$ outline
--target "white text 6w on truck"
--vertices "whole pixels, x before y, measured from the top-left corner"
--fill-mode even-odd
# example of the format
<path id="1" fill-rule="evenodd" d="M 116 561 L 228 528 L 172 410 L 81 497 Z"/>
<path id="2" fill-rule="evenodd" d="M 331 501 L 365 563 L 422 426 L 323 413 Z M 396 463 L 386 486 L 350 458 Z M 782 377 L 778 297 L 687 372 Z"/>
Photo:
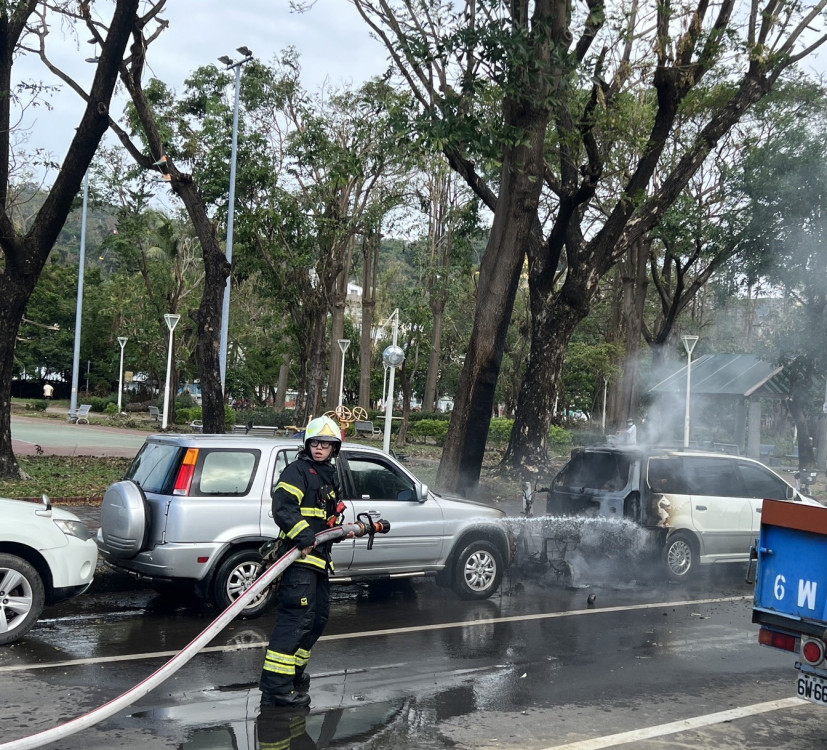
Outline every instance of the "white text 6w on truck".
<path id="1" fill-rule="evenodd" d="M 765 499 L 763 505 L 761 527 L 757 547 L 757 570 L 753 616 L 753 622 L 760 624 L 759 640 L 761 644 L 793 652 L 797 658 L 796 694 L 803 699 L 827 706 L 827 540 L 827 508 L 799 505 Z"/>

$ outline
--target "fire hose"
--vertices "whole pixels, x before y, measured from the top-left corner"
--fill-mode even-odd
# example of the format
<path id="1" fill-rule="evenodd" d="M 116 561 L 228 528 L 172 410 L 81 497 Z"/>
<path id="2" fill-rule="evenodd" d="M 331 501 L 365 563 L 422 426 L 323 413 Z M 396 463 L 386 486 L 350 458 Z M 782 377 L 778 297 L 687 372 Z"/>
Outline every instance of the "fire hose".
<path id="1" fill-rule="evenodd" d="M 150 692 L 187 663 L 237 616 L 241 613 L 248 602 L 264 592 L 301 554 L 301 549 L 294 547 L 275 562 L 241 595 L 229 606 L 192 641 L 161 667 L 136 685 L 119 696 L 101 706 L 66 723 L 23 738 L 0 744 L 0 750 L 28 750 L 62 739 L 92 726 L 116 713 Z M 360 514 L 355 523 L 350 523 L 324 530 L 316 534 L 316 544 L 332 541 L 348 536 L 352 531 L 355 538 L 368 534 L 371 547 L 375 533 L 388 533 L 391 524 L 384 520 L 375 521 L 366 514 Z"/>

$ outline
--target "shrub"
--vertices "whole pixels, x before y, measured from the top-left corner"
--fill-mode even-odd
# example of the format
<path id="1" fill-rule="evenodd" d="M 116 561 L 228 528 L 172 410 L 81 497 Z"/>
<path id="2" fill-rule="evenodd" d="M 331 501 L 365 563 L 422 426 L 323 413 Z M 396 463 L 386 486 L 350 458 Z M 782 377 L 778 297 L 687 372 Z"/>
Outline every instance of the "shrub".
<path id="1" fill-rule="evenodd" d="M 117 404 L 115 399 L 114 402 L 112 397 L 103 397 L 93 396 L 89 398 L 88 402 L 91 406 L 91 410 L 94 412 L 101 413 L 105 411 L 108 404 L 113 403 Z"/>
<path id="2" fill-rule="evenodd" d="M 499 418 L 495 418 L 491 420 L 488 436 L 488 442 L 498 445 L 506 445 L 510 439 L 514 421 L 513 419 Z"/>
<path id="3" fill-rule="evenodd" d="M 28 410 L 40 411 L 44 411 L 48 408 L 49 401 L 44 399 L 39 399 L 35 400 L 32 400 L 26 403 L 25 408 Z"/>
<path id="4" fill-rule="evenodd" d="M 115 402 L 111 402 L 106 405 L 104 409 L 104 413 L 108 415 L 117 414 L 118 410 L 117 404 Z"/>
<path id="5" fill-rule="evenodd" d="M 432 438 L 437 445 L 443 446 L 447 434 L 449 422 L 447 420 L 435 419 L 421 419 L 409 425 L 407 436 L 416 439 L 421 438 L 423 442 L 427 442 L 427 438 Z"/>
<path id="6" fill-rule="evenodd" d="M 562 427 L 551 425 L 549 431 L 549 440 L 552 447 L 556 449 L 563 449 L 567 448 L 573 443 L 573 437 L 571 431 Z"/>

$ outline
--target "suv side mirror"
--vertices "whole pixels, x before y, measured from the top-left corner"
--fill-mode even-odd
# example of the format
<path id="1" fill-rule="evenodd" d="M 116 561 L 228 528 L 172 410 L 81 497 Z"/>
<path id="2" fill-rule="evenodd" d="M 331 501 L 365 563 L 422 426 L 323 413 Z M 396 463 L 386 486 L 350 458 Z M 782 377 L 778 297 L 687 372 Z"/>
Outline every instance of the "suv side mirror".
<path id="1" fill-rule="evenodd" d="M 797 493 L 794 487 L 787 485 L 785 492 L 785 500 L 798 500 Z"/>
<path id="2" fill-rule="evenodd" d="M 422 483 L 419 487 L 419 502 L 425 502 L 428 498 L 428 494 L 429 490 L 427 484 Z"/>

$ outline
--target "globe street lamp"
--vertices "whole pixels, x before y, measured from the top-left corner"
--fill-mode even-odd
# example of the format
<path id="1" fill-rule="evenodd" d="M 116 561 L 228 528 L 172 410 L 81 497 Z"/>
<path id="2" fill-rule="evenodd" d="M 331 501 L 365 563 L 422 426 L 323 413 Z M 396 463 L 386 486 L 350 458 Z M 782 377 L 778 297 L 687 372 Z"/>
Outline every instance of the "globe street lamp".
<path id="1" fill-rule="evenodd" d="M 228 265 L 232 263 L 235 188 L 236 174 L 239 108 L 239 95 L 241 72 L 242 66 L 251 61 L 253 53 L 246 47 L 242 46 L 236 49 L 244 58 L 238 62 L 225 55 L 218 58 L 225 65 L 227 70 L 235 69 L 235 91 L 233 116 L 228 207 L 226 248 L 225 252 Z M 222 306 L 222 315 L 219 348 L 219 364 L 222 392 L 225 392 L 229 312 L 230 300 L 231 274 L 227 276 Z"/>
<path id="2" fill-rule="evenodd" d="M 403 363 L 405 358 L 404 351 L 397 344 L 399 316 L 399 310 L 396 309 L 389 319 L 393 318 L 394 322 L 392 338 L 392 345 L 386 348 L 383 353 L 383 364 L 389 369 L 388 388 L 385 398 L 385 420 L 383 442 L 383 448 L 386 453 L 390 453 L 390 440 L 392 421 L 392 411 L 394 399 L 394 387 L 395 369 Z"/>
<path id="3" fill-rule="evenodd" d="M 686 449 L 689 445 L 690 425 L 690 401 L 691 379 L 691 374 L 692 352 L 699 338 L 697 335 L 683 335 L 681 338 L 686 351 L 688 359 L 687 366 L 685 407 L 684 432 L 683 445 Z"/>
<path id="4" fill-rule="evenodd" d="M 79 257 L 78 283 L 77 288 L 72 377 L 70 400 L 69 421 L 75 423 L 77 416 L 78 388 L 79 376 L 79 365 L 84 284 L 86 232 L 89 173 L 87 169 L 83 182 L 81 227 Z"/>
<path id="5" fill-rule="evenodd" d="M 173 332 L 181 316 L 176 314 L 165 314 L 164 319 L 169 330 L 169 343 L 167 367 L 164 400 L 164 406 L 162 424 L 161 429 L 166 431 L 168 422 L 168 410 L 173 351 Z"/>
<path id="6" fill-rule="evenodd" d="M 123 376 L 124 354 L 124 348 L 128 338 L 122 336 L 117 338 L 120 345 L 120 355 L 119 378 L 118 401 L 118 414 L 122 413 L 121 412 L 123 385 Z"/>
<path id="7" fill-rule="evenodd" d="M 340 382 L 338 406 L 343 406 L 343 387 L 345 363 L 345 353 L 350 344 L 350 340 L 342 339 L 338 339 L 337 342 L 341 351 L 342 357 L 341 365 Z"/>

